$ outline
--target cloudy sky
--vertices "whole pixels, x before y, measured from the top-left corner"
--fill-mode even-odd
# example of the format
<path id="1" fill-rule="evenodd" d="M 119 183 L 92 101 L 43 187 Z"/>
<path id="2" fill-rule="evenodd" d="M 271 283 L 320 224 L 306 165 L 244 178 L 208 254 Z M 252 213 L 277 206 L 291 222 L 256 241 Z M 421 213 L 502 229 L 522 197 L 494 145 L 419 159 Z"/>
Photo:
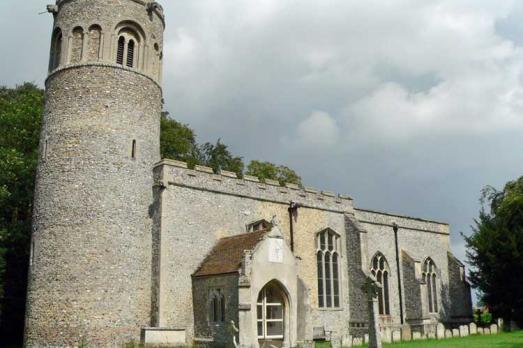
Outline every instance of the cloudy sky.
<path id="1" fill-rule="evenodd" d="M 446 221 L 452 224 L 452 244 L 456 255 L 463 259 L 464 247 L 460 232 L 468 233 L 479 208 L 480 189 L 488 184 L 501 188 L 504 183 L 523 174 L 523 2 L 504 0 L 396 0 L 390 1 L 362 0 L 163 0 L 168 23 L 165 39 L 165 91 L 166 109 L 179 120 L 189 124 L 196 132 L 200 142 L 221 139 L 246 160 L 259 159 L 288 165 L 298 171 L 308 186 L 353 195 L 357 206 Z M 3 46 L 0 62 L 0 84 L 12 86 L 27 80 L 42 85 L 46 72 L 49 41 L 52 21 L 49 14 L 38 15 L 51 0 L 0 0 L 0 38 Z"/>

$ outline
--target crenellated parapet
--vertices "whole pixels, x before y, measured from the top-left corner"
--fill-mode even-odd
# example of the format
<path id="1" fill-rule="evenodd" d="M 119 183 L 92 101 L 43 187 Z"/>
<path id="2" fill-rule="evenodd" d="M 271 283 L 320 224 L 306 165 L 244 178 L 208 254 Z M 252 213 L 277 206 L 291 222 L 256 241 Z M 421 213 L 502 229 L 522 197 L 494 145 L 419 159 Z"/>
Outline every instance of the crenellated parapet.
<path id="1" fill-rule="evenodd" d="M 287 184 L 282 187 L 278 181 L 268 180 L 263 181 L 256 177 L 246 175 L 244 178 L 238 178 L 234 172 L 223 171 L 219 174 L 215 174 L 212 168 L 197 165 L 194 170 L 188 168 L 187 163 L 179 161 L 165 159 L 155 165 L 155 183 L 160 186 L 167 187 L 171 185 L 186 187 L 212 192 L 276 203 L 287 204 L 292 201 L 298 203 L 303 207 L 340 212 L 353 212 L 352 198 L 347 195 L 337 194 L 325 191 L 320 191 L 310 187 L 302 188 L 294 184 Z"/>

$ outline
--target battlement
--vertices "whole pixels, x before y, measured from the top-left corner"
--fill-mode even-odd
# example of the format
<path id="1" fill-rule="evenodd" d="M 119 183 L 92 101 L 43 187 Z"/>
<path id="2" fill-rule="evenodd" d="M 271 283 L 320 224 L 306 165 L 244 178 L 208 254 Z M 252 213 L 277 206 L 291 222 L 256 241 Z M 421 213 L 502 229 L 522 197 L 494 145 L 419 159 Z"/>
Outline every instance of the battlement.
<path id="1" fill-rule="evenodd" d="M 337 194 L 325 191 L 320 191 L 310 187 L 302 188 L 294 184 L 289 184 L 282 186 L 275 180 L 261 180 L 256 177 L 246 175 L 242 180 L 234 172 L 223 171 L 219 174 L 215 174 L 212 168 L 197 165 L 194 170 L 188 168 L 187 163 L 174 160 L 164 159 L 155 165 L 154 172 L 155 184 L 162 187 L 172 185 L 235 196 L 276 203 L 287 204 L 292 201 L 300 204 L 302 207 L 343 213 L 348 212 L 353 212 L 353 205 L 352 198 L 347 195 Z"/>

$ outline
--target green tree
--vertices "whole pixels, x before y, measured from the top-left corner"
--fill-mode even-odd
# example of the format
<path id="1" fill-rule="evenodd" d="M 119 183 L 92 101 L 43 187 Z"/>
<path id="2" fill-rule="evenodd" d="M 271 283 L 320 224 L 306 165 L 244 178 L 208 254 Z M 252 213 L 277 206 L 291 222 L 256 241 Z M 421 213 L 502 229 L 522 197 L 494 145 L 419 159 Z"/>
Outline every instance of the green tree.
<path id="1" fill-rule="evenodd" d="M 465 238 L 468 249 L 467 256 L 469 263 L 473 266 L 469 278 L 474 287 L 480 291 L 481 301 L 489 307 L 495 317 L 503 317 L 506 321 L 514 320 L 523 325 L 523 297 L 519 295 L 522 291 L 523 267 L 523 177 L 506 184 L 503 190 L 499 191 L 492 187 L 486 187 L 482 192 L 482 208 L 478 219 L 475 224 L 472 235 Z"/>
<path id="2" fill-rule="evenodd" d="M 162 158 L 168 158 L 187 162 L 190 168 L 192 168 L 199 163 L 200 154 L 194 131 L 187 125 L 178 122 L 169 116 L 169 112 L 163 112 L 161 119 L 161 126 L 160 149 Z"/>
<path id="3" fill-rule="evenodd" d="M 268 179 L 275 180 L 279 181 L 281 185 L 285 185 L 287 183 L 295 184 L 303 187 L 301 178 L 295 171 L 283 165 L 279 165 L 279 166 L 269 162 L 263 162 L 254 160 L 249 163 L 247 169 L 246 174 L 258 177 L 262 180 Z"/>
<path id="4" fill-rule="evenodd" d="M 230 171 L 236 173 L 239 177 L 243 177 L 244 164 L 242 158 L 232 155 L 226 145 L 222 143 L 219 138 L 216 144 L 206 143 L 200 147 L 200 163 L 210 167 L 217 173 L 218 173 L 222 170 Z"/>
<path id="5" fill-rule="evenodd" d="M 27 281 L 28 257 L 30 240 L 32 207 L 35 176 L 38 157 L 38 148 L 40 128 L 44 102 L 44 92 L 32 84 L 27 83 L 13 89 L 0 86 L 0 337 L 16 339 L 21 339 L 23 330 Z"/>

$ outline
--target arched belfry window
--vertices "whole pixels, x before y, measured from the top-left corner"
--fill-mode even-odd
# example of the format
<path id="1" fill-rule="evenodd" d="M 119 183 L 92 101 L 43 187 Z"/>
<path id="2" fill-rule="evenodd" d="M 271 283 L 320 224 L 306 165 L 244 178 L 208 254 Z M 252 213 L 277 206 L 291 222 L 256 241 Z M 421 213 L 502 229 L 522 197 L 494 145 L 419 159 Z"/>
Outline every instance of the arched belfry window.
<path id="1" fill-rule="evenodd" d="M 139 68 L 142 50 L 144 46 L 144 34 L 140 27 L 135 22 L 122 22 L 117 28 L 117 35 L 118 39 L 117 44 L 116 59 L 116 63 L 131 68 Z"/>
<path id="2" fill-rule="evenodd" d="M 117 55 L 116 60 L 118 65 L 119 64 L 123 65 L 124 56 L 125 44 L 125 38 L 122 36 L 121 36 L 118 41 Z"/>
<path id="3" fill-rule="evenodd" d="M 386 259 L 383 254 L 377 253 L 373 258 L 371 264 L 371 274 L 375 277 L 377 282 L 381 285 L 381 287 L 378 292 L 378 296 L 379 312 L 380 315 L 390 315 L 389 287 L 390 271 L 388 263 Z"/>
<path id="4" fill-rule="evenodd" d="M 427 258 L 423 265 L 423 269 L 422 278 L 426 285 L 427 293 L 427 297 L 429 308 L 430 313 L 438 313 L 437 288 L 437 270 L 436 266 L 434 262 L 431 258 Z"/>
<path id="5" fill-rule="evenodd" d="M 73 29 L 72 36 L 71 59 L 71 63 L 78 63 L 82 60 L 83 56 L 83 51 L 84 33 L 83 29 L 81 27 L 77 27 Z"/>
<path id="6" fill-rule="evenodd" d="M 51 47 L 49 70 L 52 71 L 59 67 L 61 63 L 62 52 L 63 38 L 62 32 L 60 28 L 56 28 L 54 32 L 53 33 Z"/>
<path id="7" fill-rule="evenodd" d="M 340 308 L 340 240 L 339 235 L 329 228 L 317 234 L 316 239 L 317 272 L 318 300 L 318 304 L 320 308 Z"/>

